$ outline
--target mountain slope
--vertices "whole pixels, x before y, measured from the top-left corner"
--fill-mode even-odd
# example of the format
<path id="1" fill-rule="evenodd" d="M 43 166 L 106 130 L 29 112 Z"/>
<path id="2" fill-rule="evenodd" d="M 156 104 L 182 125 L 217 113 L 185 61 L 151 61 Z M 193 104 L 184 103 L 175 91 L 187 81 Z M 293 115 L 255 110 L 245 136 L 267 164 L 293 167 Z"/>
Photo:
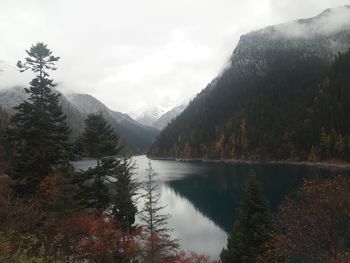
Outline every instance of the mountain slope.
<path id="1" fill-rule="evenodd" d="M 67 99 L 64 95 L 59 96 L 59 101 L 62 107 L 63 112 L 67 117 L 67 122 L 69 126 L 72 130 L 72 137 L 77 137 L 82 131 L 84 127 L 84 118 L 80 113 Z M 14 87 L 9 89 L 0 89 L 0 106 L 7 112 L 11 115 L 15 113 L 13 107 L 17 105 L 27 98 L 27 94 L 25 92 L 23 87 L 19 86 Z"/>
<path id="2" fill-rule="evenodd" d="M 122 113 L 110 110 L 102 103 L 95 98 L 89 95 L 77 94 L 71 94 L 66 96 L 61 94 L 59 100 L 62 107 L 63 111 L 67 117 L 67 122 L 72 130 L 72 138 L 77 137 L 83 130 L 85 125 L 84 121 L 88 114 L 91 113 L 101 112 L 103 115 L 120 134 L 128 149 L 131 153 L 136 154 L 145 153 L 149 148 L 157 134 L 159 133 L 157 129 L 152 128 L 141 125 L 132 119 L 127 115 Z M 23 87 L 17 86 L 10 89 L 0 89 L 0 106 L 11 115 L 14 114 L 13 107 L 17 105 L 28 97 L 24 91 Z"/>
<path id="3" fill-rule="evenodd" d="M 161 107 L 154 106 L 152 107 L 146 108 L 142 108 L 134 112 L 131 112 L 130 115 L 131 116 L 138 122 L 144 125 L 157 128 L 158 127 L 154 126 L 154 122 L 158 120 L 166 111 L 165 109 Z"/>
<path id="4" fill-rule="evenodd" d="M 177 106 L 161 115 L 157 120 L 152 123 L 152 127 L 153 126 L 161 130 L 162 129 L 166 127 L 168 123 L 176 117 L 187 107 L 187 103 Z"/>
<path id="5" fill-rule="evenodd" d="M 291 159 L 296 160 L 309 158 L 311 152 L 319 150 L 320 138 L 322 127 L 317 130 L 313 129 L 313 125 L 321 116 L 310 118 L 310 112 L 314 107 L 314 101 L 320 91 L 319 83 L 330 72 L 332 64 L 338 52 L 345 52 L 350 46 L 350 6 L 345 6 L 335 9 L 329 9 L 314 18 L 299 20 L 284 24 L 268 27 L 242 36 L 230 59 L 230 65 L 221 75 L 217 77 L 194 99 L 184 111 L 161 132 L 148 154 L 153 157 L 192 158 L 227 159 Z M 325 127 L 327 136 L 331 133 L 332 127 Z"/>
<path id="6" fill-rule="evenodd" d="M 129 116 L 125 114 L 111 110 L 101 102 L 95 98 L 89 95 L 85 94 L 70 94 L 66 96 L 70 102 L 74 105 L 84 118 L 91 113 L 96 113 L 100 112 L 111 124 L 120 134 L 125 140 L 127 144 L 133 153 L 143 153 L 147 151 L 153 142 L 154 138 L 158 135 L 159 131 L 157 129 L 142 125 L 135 121 Z"/>

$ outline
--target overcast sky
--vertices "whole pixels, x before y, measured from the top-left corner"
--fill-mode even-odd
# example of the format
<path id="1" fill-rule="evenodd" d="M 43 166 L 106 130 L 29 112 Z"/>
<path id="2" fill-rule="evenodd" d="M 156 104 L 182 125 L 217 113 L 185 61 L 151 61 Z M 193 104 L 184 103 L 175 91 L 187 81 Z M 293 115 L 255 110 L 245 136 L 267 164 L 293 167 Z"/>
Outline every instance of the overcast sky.
<path id="1" fill-rule="evenodd" d="M 0 65 L 4 70 L 0 74 L 0 87 L 24 83 L 33 76 L 29 73 L 20 75 L 15 70 L 16 61 L 25 57 L 25 50 L 38 41 L 46 42 L 53 52 L 62 58 L 57 65 L 58 69 L 53 76 L 62 91 L 68 91 L 91 94 L 116 111 L 129 112 L 145 106 L 159 105 L 166 108 L 170 108 L 195 95 L 223 69 L 238 40 L 240 35 L 265 26 L 284 22 L 295 19 L 313 17 L 327 8 L 350 4 L 350 0 L 171 0 L 110 0 L 94 0 L 0 0 Z"/>

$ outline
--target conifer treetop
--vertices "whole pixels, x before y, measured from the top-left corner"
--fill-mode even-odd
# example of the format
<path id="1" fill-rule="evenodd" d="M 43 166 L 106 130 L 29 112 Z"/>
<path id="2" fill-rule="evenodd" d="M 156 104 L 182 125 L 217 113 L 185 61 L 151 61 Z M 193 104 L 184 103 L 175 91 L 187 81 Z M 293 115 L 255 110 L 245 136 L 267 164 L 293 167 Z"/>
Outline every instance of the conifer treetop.
<path id="1" fill-rule="evenodd" d="M 60 59 L 60 57 L 56 57 L 52 55 L 52 51 L 46 47 L 48 46 L 42 42 L 38 42 L 34 45 L 32 45 L 30 49 L 25 51 L 28 55 L 29 56 L 25 58 L 25 62 L 20 61 L 20 59 L 17 63 L 17 67 L 19 68 L 20 72 L 23 72 L 29 69 L 36 73 L 39 73 L 38 77 L 48 77 L 49 75 L 46 70 L 56 70 L 55 63 L 56 62 Z"/>

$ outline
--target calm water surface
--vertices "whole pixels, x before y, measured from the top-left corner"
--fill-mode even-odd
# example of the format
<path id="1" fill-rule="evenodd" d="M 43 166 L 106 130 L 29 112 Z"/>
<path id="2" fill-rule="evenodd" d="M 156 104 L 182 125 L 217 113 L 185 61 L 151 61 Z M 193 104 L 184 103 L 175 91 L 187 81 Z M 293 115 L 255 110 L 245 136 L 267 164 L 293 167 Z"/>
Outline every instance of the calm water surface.
<path id="1" fill-rule="evenodd" d="M 334 169 L 296 165 L 276 164 L 243 164 L 208 162 L 182 162 L 162 160 L 152 160 L 152 165 L 158 174 L 158 184 L 162 203 L 167 206 L 163 211 L 172 215 L 169 224 L 170 228 L 174 229 L 173 233 L 174 237 L 180 238 L 182 248 L 186 250 L 192 250 L 210 255 L 214 259 L 218 257 L 227 240 L 227 234 L 232 230 L 236 210 L 242 198 L 244 187 L 244 180 L 250 171 L 254 171 L 264 190 L 272 211 L 277 211 L 279 205 L 284 196 L 301 184 L 304 179 L 321 177 L 338 172 Z M 146 156 L 134 156 L 133 159 L 137 164 L 136 176 L 141 182 L 145 180 L 148 163 Z M 96 161 L 84 160 L 75 163 L 76 168 L 83 169 L 96 165 Z M 140 209 L 143 204 L 138 204 Z"/>

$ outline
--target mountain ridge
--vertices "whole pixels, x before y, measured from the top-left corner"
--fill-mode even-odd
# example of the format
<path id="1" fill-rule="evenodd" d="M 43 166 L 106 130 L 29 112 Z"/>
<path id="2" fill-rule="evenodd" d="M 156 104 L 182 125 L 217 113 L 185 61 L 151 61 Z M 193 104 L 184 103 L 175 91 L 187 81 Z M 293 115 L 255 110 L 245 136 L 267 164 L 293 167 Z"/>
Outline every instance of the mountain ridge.
<path id="1" fill-rule="evenodd" d="M 304 127 L 298 122 L 309 121 L 308 113 L 298 109 L 311 107 L 315 111 L 310 105 L 319 91 L 318 86 L 322 78 L 330 70 L 338 52 L 344 53 L 350 46 L 350 24 L 349 19 L 344 21 L 344 17 L 350 17 L 350 8 L 346 6 L 340 8 L 328 10 L 313 18 L 294 21 L 278 25 L 271 26 L 242 35 L 230 58 L 230 65 L 218 76 L 211 81 L 197 96 L 181 114 L 162 131 L 148 153 L 150 157 L 167 157 L 185 159 L 203 158 L 208 159 L 281 159 L 296 158 L 307 159 L 312 145 L 307 141 L 308 135 L 301 136 L 310 127 Z M 333 22 L 337 20 L 337 24 L 326 25 L 333 30 L 325 30 L 321 26 L 326 22 Z M 310 28 L 321 31 L 308 35 Z M 287 28 L 296 30 L 288 32 L 282 32 Z"/>
<path id="2" fill-rule="evenodd" d="M 175 118 L 187 107 L 188 103 L 184 103 L 173 108 L 166 112 L 162 115 L 155 121 L 153 122 L 152 126 L 153 126 L 161 130 L 167 126 L 169 122 L 170 122 Z"/>
<path id="3" fill-rule="evenodd" d="M 83 130 L 85 126 L 84 120 L 88 114 L 101 112 L 102 114 L 120 134 L 124 144 L 125 144 L 130 152 L 136 154 L 145 153 L 158 133 L 158 130 L 147 127 L 138 123 L 126 114 L 111 110 L 101 102 L 92 96 L 87 94 L 61 94 L 59 101 L 64 113 L 67 117 L 67 122 L 72 130 L 72 138 L 77 137 Z M 15 112 L 13 107 L 17 105 L 28 97 L 22 86 L 16 86 L 6 89 L 0 89 L 0 106 L 12 116 Z M 80 102 L 77 98 L 81 98 Z"/>
<path id="4" fill-rule="evenodd" d="M 100 113 L 110 122 L 113 127 L 117 129 L 121 136 L 128 139 L 127 141 L 129 145 L 133 150 L 134 153 L 144 153 L 149 148 L 159 131 L 157 129 L 143 125 L 139 123 L 134 120 L 128 115 L 124 113 L 117 112 L 110 109 L 105 105 L 101 102 L 92 96 L 88 94 L 68 94 L 67 96 L 70 101 L 74 104 L 83 116 L 86 116 L 91 113 Z"/>

